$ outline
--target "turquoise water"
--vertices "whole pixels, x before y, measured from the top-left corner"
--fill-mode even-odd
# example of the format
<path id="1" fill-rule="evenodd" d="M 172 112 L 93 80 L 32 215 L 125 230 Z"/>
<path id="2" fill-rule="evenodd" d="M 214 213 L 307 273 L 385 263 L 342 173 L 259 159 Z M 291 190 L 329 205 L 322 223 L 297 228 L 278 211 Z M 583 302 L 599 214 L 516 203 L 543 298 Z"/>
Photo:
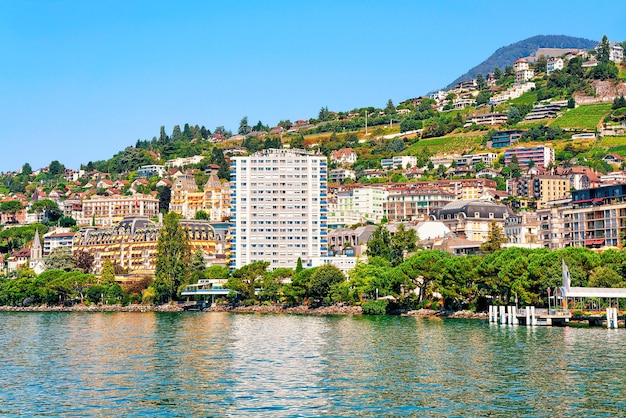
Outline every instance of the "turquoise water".
<path id="1" fill-rule="evenodd" d="M 626 330 L 591 328 L 507 327 L 476 320 L 444 320 L 407 317 L 330 317 L 212 313 L 0 313 L 0 416 L 448 416 L 626 416 Z"/>

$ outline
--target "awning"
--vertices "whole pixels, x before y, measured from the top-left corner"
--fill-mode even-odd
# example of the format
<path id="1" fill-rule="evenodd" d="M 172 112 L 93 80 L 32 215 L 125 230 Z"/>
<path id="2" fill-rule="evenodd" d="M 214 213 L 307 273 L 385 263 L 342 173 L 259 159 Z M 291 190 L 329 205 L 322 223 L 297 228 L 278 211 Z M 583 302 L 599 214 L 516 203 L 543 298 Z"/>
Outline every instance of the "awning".
<path id="1" fill-rule="evenodd" d="M 592 203 L 599 203 L 603 201 L 605 199 L 601 198 L 594 198 L 593 200 L 592 198 Z"/>
<path id="2" fill-rule="evenodd" d="M 604 239 L 592 239 L 588 240 L 585 240 L 585 245 L 600 245 L 604 244 Z"/>
<path id="3" fill-rule="evenodd" d="M 585 200 L 580 200 L 572 201 L 573 204 L 577 204 L 584 203 L 592 202 L 592 199 L 583 199 Z"/>

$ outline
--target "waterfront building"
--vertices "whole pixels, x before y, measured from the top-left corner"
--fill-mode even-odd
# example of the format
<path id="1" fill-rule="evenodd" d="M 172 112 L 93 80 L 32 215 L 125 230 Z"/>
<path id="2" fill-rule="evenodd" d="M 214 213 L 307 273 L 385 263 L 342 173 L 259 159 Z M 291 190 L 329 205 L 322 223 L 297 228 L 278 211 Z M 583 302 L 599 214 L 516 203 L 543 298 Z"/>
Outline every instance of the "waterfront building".
<path id="1" fill-rule="evenodd" d="M 364 226 L 361 226 L 354 229 L 348 228 L 340 228 L 330 231 L 328 235 L 329 247 L 329 256 L 334 256 L 338 254 L 353 256 L 360 256 L 364 254 L 366 249 L 366 246 L 377 227 L 374 225 L 368 225 Z"/>
<path id="2" fill-rule="evenodd" d="M 394 187 L 390 187 L 387 200 L 384 206 L 384 210 L 389 221 L 399 221 L 422 220 L 430 215 L 436 210 L 443 207 L 450 202 L 456 199 L 455 194 L 440 187 L 412 187 L 405 185 L 399 185 Z"/>
<path id="3" fill-rule="evenodd" d="M 567 226 L 564 213 L 564 207 L 560 206 L 553 206 L 546 208 L 537 210 L 538 230 L 538 242 L 544 247 L 551 249 L 559 249 L 570 245 L 571 237 L 571 232 Z"/>
<path id="4" fill-rule="evenodd" d="M 442 222 L 454 233 L 458 236 L 473 241 L 483 242 L 487 240 L 492 221 L 503 228 L 507 218 L 514 214 L 509 207 L 491 202 L 482 200 L 458 200 L 447 204 L 442 208 L 435 211 L 433 218 Z"/>
<path id="5" fill-rule="evenodd" d="M 536 212 L 525 211 L 518 214 L 508 217 L 505 221 L 503 232 L 507 241 L 503 246 L 506 247 L 514 247 L 535 248 L 542 247 L 538 242 L 538 233 L 539 223 Z"/>
<path id="6" fill-rule="evenodd" d="M 116 224 L 126 217 L 131 216 L 144 216 L 150 218 L 156 218 L 159 213 L 159 200 L 151 195 L 137 193 L 130 196 L 104 196 L 94 195 L 89 198 L 82 201 L 82 213 L 76 220 L 78 225 L 88 225 L 106 227 L 110 227 Z"/>
<path id="7" fill-rule="evenodd" d="M 572 192 L 571 206 L 562 209 L 566 223 L 566 229 L 569 233 L 567 242 L 574 246 L 583 246 L 588 248 L 617 247 L 622 244 L 626 236 L 626 184 L 616 184 L 585 190 L 579 190 Z"/>
<path id="8" fill-rule="evenodd" d="M 257 261 L 266 261 L 270 263 L 270 269 L 296 267 L 298 258 L 302 260 L 304 266 L 312 267 L 314 258 L 326 257 L 328 252 L 328 224 L 327 161 L 325 156 L 302 150 L 267 149 L 245 157 L 231 157 L 231 248 L 232 252 L 230 267 L 236 269 Z"/>
<path id="9" fill-rule="evenodd" d="M 148 275 L 152 275 L 156 266 L 156 251 L 159 235 L 162 225 L 152 221 L 146 217 L 132 216 L 125 218 L 113 227 L 104 228 L 84 227 L 75 234 L 73 244 L 73 252 L 84 251 L 94 256 L 93 271 L 99 275 L 106 259 L 110 259 L 113 263 L 131 272 L 140 271 Z M 210 222 L 199 220 L 180 220 L 181 224 L 186 231 L 193 253 L 199 249 L 203 252 L 207 265 L 214 264 L 224 264 L 228 251 L 226 237 L 217 235 Z"/>

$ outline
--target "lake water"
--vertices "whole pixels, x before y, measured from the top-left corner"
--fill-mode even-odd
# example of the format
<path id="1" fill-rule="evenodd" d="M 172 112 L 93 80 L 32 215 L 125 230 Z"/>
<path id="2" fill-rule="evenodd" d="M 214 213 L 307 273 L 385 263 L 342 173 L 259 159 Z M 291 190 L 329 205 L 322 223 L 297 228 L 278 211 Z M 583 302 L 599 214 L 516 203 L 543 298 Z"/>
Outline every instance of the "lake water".
<path id="1" fill-rule="evenodd" d="M 626 416 L 626 330 L 591 328 L 508 327 L 477 320 L 447 320 L 406 317 L 362 317 L 234 314 L 222 313 L 29 313 L 1 312 L 0 317 L 0 416 L 449 416 Z"/>

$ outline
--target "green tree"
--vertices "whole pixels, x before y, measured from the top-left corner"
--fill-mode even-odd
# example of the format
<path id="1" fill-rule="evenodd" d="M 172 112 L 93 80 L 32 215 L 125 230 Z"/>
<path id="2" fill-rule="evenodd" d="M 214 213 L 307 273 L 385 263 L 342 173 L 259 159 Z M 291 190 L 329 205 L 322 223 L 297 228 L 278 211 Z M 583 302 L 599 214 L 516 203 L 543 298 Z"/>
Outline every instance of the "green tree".
<path id="1" fill-rule="evenodd" d="M 73 252 L 73 261 L 74 265 L 84 273 L 88 273 L 92 270 L 94 261 L 94 256 L 88 252 L 80 250 Z"/>
<path id="2" fill-rule="evenodd" d="M 269 262 L 262 261 L 258 261 L 244 266 L 239 269 L 235 270 L 229 278 L 226 287 L 234 291 L 241 293 L 245 299 L 251 302 L 255 300 L 255 291 L 260 284 L 267 271 L 266 271 L 270 264 Z"/>
<path id="3" fill-rule="evenodd" d="M 218 280 L 227 280 L 230 274 L 229 270 L 225 266 L 214 265 L 206 268 L 205 274 L 207 279 Z"/>
<path id="4" fill-rule="evenodd" d="M 297 264 L 295 272 L 296 274 L 301 272 L 303 269 L 303 265 L 301 257 L 298 257 L 297 262 Z"/>
<path id="5" fill-rule="evenodd" d="M 330 115 L 330 114 L 329 110 L 327 106 L 321 108 L 318 115 L 318 119 L 321 121 L 325 121 Z"/>
<path id="6" fill-rule="evenodd" d="M 49 167 L 49 172 L 52 176 L 56 176 L 64 173 L 65 168 L 59 161 L 55 160 L 50 163 L 48 169 Z"/>
<path id="7" fill-rule="evenodd" d="M 208 220 L 209 218 L 209 216 L 207 212 L 203 210 L 200 210 L 196 212 L 194 219 L 199 220 Z"/>
<path id="8" fill-rule="evenodd" d="M 45 262 L 46 270 L 53 270 L 72 271 L 76 269 L 76 266 L 74 262 L 74 259 L 70 253 L 66 249 L 60 248 L 54 248 L 50 253 Z"/>
<path id="9" fill-rule="evenodd" d="M 158 141 L 160 144 L 164 144 L 168 142 L 169 142 L 169 138 L 165 130 L 165 126 L 161 126 L 160 129 L 160 133 Z"/>
<path id="10" fill-rule="evenodd" d="M 404 224 L 399 224 L 394 235 L 391 237 L 390 260 L 392 266 L 396 266 L 400 264 L 404 261 L 404 254 L 415 251 L 417 248 L 417 240 L 418 240 L 415 229 L 411 228 L 406 228 Z"/>
<path id="11" fill-rule="evenodd" d="M 252 130 L 248 123 L 248 118 L 249 117 L 245 116 L 241 119 L 238 130 L 238 134 L 242 135 L 246 135 L 250 133 Z"/>
<path id="12" fill-rule="evenodd" d="M 536 73 L 545 73 L 547 70 L 547 59 L 544 55 L 540 55 L 537 60 L 535 64 L 534 69 Z"/>
<path id="13" fill-rule="evenodd" d="M 61 216 L 59 219 L 59 226 L 62 227 L 72 227 L 76 225 L 76 220 L 73 218 L 69 216 Z"/>
<path id="14" fill-rule="evenodd" d="M 20 211 L 24 209 L 24 208 L 21 202 L 17 200 L 12 200 L 8 201 L 0 203 L 0 212 L 11 215 L 13 219 L 9 222 L 13 223 L 17 222 L 15 218 L 16 214 Z"/>
<path id="15" fill-rule="evenodd" d="M 390 98 L 387 103 L 385 109 L 385 113 L 388 115 L 397 113 L 396 112 L 396 108 L 394 105 L 392 100 Z"/>
<path id="16" fill-rule="evenodd" d="M 217 147 L 213 147 L 211 151 L 211 155 L 210 159 L 211 163 L 219 165 L 219 169 L 217 174 L 220 179 L 226 180 L 230 180 L 230 168 L 221 148 Z"/>
<path id="17" fill-rule="evenodd" d="M 32 173 L 32 168 L 30 164 L 29 163 L 25 163 L 22 167 L 21 174 L 26 176 L 30 176 Z"/>
<path id="18" fill-rule="evenodd" d="M 367 253 L 368 257 L 380 257 L 386 260 L 390 260 L 391 256 L 391 236 L 387 228 L 382 225 L 380 225 L 373 233 L 371 238 L 367 245 Z"/>
<path id="19" fill-rule="evenodd" d="M 391 152 L 395 153 L 399 153 L 403 151 L 406 147 L 403 140 L 400 138 L 396 138 L 390 142 L 387 148 Z"/>
<path id="20" fill-rule="evenodd" d="M 179 125 L 175 125 L 172 132 L 171 139 L 173 142 L 177 142 L 183 139 L 181 129 Z"/>
<path id="21" fill-rule="evenodd" d="M 486 85 L 486 83 L 484 77 L 481 73 L 479 73 L 476 78 L 477 88 L 481 91 L 485 89 Z"/>
<path id="22" fill-rule="evenodd" d="M 617 97 L 615 98 L 612 105 L 612 109 L 614 110 L 626 107 L 626 100 L 624 96 L 623 95 L 619 97 Z"/>
<path id="23" fill-rule="evenodd" d="M 308 295 L 315 300 L 322 301 L 329 296 L 332 286 L 340 283 L 346 280 L 345 276 L 339 268 L 331 264 L 325 264 L 315 270 L 311 277 L 311 280 Z"/>
<path id="24" fill-rule="evenodd" d="M 115 267 L 111 259 L 107 258 L 103 264 L 102 270 L 100 278 L 100 283 L 104 286 L 108 286 L 115 282 Z"/>
<path id="25" fill-rule="evenodd" d="M 620 287 L 620 286 L 624 280 L 612 267 L 599 266 L 594 269 L 591 274 L 589 280 L 589 287 L 600 287 L 605 288 Z"/>
<path id="26" fill-rule="evenodd" d="M 171 188 L 167 186 L 163 186 L 163 187 L 159 189 L 159 210 L 161 213 L 165 213 L 169 212 L 169 207 L 171 200 Z"/>
<path id="27" fill-rule="evenodd" d="M 54 223 L 61 218 L 62 214 L 61 210 L 59 208 L 57 203 L 49 199 L 44 199 L 33 203 L 29 209 L 29 213 L 43 213 L 45 218 Z"/>
<path id="28" fill-rule="evenodd" d="M 190 276 L 191 274 L 190 281 L 193 283 L 197 283 L 199 279 L 203 279 L 205 277 L 206 265 L 204 256 L 204 252 L 199 248 L 193 253 L 190 266 Z"/>
<path id="29" fill-rule="evenodd" d="M 290 145 L 291 149 L 303 149 L 305 145 L 305 142 L 304 137 L 302 134 L 298 134 L 298 135 L 292 138 L 290 142 Z"/>
<path id="30" fill-rule="evenodd" d="M 178 216 L 175 213 L 171 212 L 164 216 L 163 223 L 159 236 L 157 244 L 157 255 L 155 273 L 155 288 L 157 300 L 162 302 L 166 300 L 170 301 L 175 298 L 180 288 L 187 284 L 189 279 L 189 264 L 191 256 L 191 249 L 186 231 L 179 222 Z"/>
<path id="31" fill-rule="evenodd" d="M 604 35 L 600 43 L 597 53 L 597 58 L 599 63 L 602 64 L 608 64 L 610 60 L 610 45 L 608 39 L 606 35 Z"/>
<path id="32" fill-rule="evenodd" d="M 575 99 L 572 97 L 571 96 L 568 100 L 567 104 L 567 108 L 572 109 L 576 107 Z"/>
<path id="33" fill-rule="evenodd" d="M 501 227 L 495 220 L 490 223 L 489 228 L 488 239 L 481 245 L 480 250 L 487 254 L 489 254 L 499 250 L 506 241 L 506 238 Z"/>

